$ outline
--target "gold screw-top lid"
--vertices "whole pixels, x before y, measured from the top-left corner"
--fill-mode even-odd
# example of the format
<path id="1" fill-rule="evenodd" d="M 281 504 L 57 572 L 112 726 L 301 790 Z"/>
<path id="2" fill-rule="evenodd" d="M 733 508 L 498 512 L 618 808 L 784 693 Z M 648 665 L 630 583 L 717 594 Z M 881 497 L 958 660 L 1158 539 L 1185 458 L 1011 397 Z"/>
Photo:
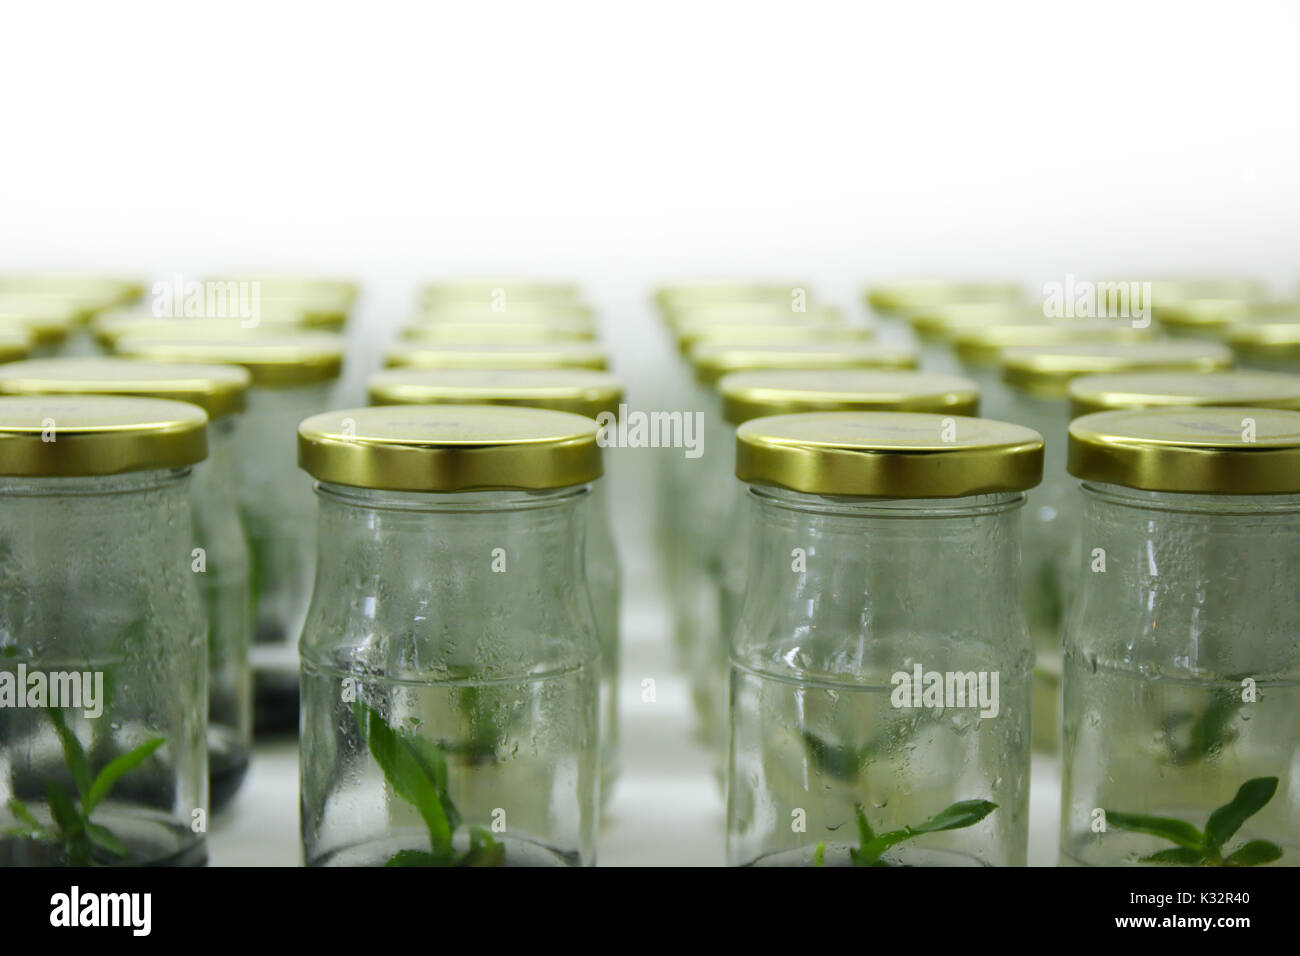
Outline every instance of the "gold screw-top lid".
<path id="1" fill-rule="evenodd" d="M 1043 440 L 1037 432 L 1021 426 L 983 419 L 911 412 L 823 412 L 757 418 L 738 427 L 735 475 L 745 482 L 775 485 L 806 494 L 900 498 L 949 498 L 999 492 L 1023 491 L 1040 483 L 1043 463 Z"/>
<path id="2" fill-rule="evenodd" d="M 35 397 L 0 397 L 0 474 L 9 477 L 87 477 L 184 467 L 205 459 L 207 414 L 196 405 L 168 400 L 112 396 L 48 395 Z"/>
<path id="3" fill-rule="evenodd" d="M 1240 277 L 1216 277 L 1212 278 L 1167 278 L 1151 280 L 1130 279 L 1097 282 L 1099 304 L 1105 301 L 1105 296 L 1131 296 L 1133 289 L 1137 288 L 1140 297 L 1143 284 L 1150 281 L 1150 298 L 1147 304 L 1157 308 L 1171 306 L 1177 303 L 1197 299 L 1231 299 L 1242 300 L 1263 299 L 1267 294 L 1267 285 L 1260 280 Z"/>
<path id="4" fill-rule="evenodd" d="M 563 302 L 502 300 L 498 302 L 480 301 L 435 300 L 421 304 L 418 313 L 417 323 L 424 324 L 445 322 L 462 323 L 486 321 L 519 324 L 527 323 L 544 324 L 583 324 L 594 330 L 596 323 L 596 312 L 589 306 L 576 302 Z"/>
<path id="5" fill-rule="evenodd" d="M 903 316 L 919 339 L 934 341 L 948 341 L 962 331 L 994 325 L 1043 323 L 1048 321 L 1042 310 L 1022 303 L 1000 302 L 960 302 L 956 303 L 940 303 L 906 312 Z"/>
<path id="6" fill-rule="evenodd" d="M 1069 428 L 1067 471 L 1080 479 L 1157 492 L 1228 495 L 1300 493 L 1300 412 L 1265 408 L 1219 407 L 1129 409 L 1097 413 L 1074 419 Z"/>
<path id="7" fill-rule="evenodd" d="M 34 338 L 29 329 L 20 323 L 11 326 L 0 319 L 0 363 L 7 363 L 21 361 L 27 358 L 31 351 L 34 342 Z"/>
<path id="8" fill-rule="evenodd" d="M 1144 407 L 1239 406 L 1300 410 L 1300 375 L 1260 371 L 1231 370 L 1211 372 L 1161 371 L 1083 376 L 1072 381 L 1069 386 L 1072 417 L 1105 411 Z"/>
<path id="9" fill-rule="evenodd" d="M 910 369 L 916 367 L 918 357 L 911 348 L 870 343 L 841 343 L 811 342 L 798 345 L 750 345 L 736 346 L 706 342 L 692 349 L 688 357 L 694 369 L 696 378 L 701 384 L 711 385 L 726 375 L 734 372 L 763 369 L 787 369 L 876 368 Z"/>
<path id="10" fill-rule="evenodd" d="M 240 367 L 220 365 L 176 365 L 116 358 L 56 358 L 18 362 L 0 367 L 0 394 L 30 396 L 60 394 L 133 396 L 188 402 L 204 409 L 212 420 L 224 418 L 244 410 L 250 374 Z"/>
<path id="11" fill-rule="evenodd" d="M 505 369 L 556 368 L 585 368 L 603 371 L 608 368 L 608 355 L 603 349 L 592 343 L 575 341 L 493 347 L 469 344 L 448 344 L 426 345 L 415 343 L 400 344 L 386 354 L 385 364 L 390 367 Z"/>
<path id="12" fill-rule="evenodd" d="M 1222 339 L 1244 358 L 1284 363 L 1300 363 L 1300 303 L 1292 301 L 1272 303 L 1253 309 L 1247 320 L 1226 329 Z"/>
<path id="13" fill-rule="evenodd" d="M 1024 292 L 1019 284 L 1010 282 L 992 282 L 927 280 L 922 279 L 879 283 L 869 285 L 864 295 L 868 305 L 879 312 L 902 315 L 939 305 L 966 303 L 1000 303 L 1007 304 L 1024 303 Z"/>
<path id="14" fill-rule="evenodd" d="M 1059 345 L 1140 342 L 1155 341 L 1158 337 L 1152 326 L 1136 327 L 1128 320 L 1106 319 L 1046 319 L 1039 315 L 1038 320 L 993 324 L 959 329 L 951 337 L 952 348 L 962 362 L 974 366 L 997 366 L 1007 348 L 1022 347 L 1045 348 Z"/>
<path id="15" fill-rule="evenodd" d="M 262 388 L 289 388 L 333 381 L 341 375 L 345 341 L 341 337 L 325 333 L 303 333 L 294 335 L 246 334 L 241 335 L 213 336 L 178 335 L 171 337 L 126 335 L 116 342 L 117 355 L 151 361 L 172 363 L 238 365 L 249 371 L 253 387 Z"/>
<path id="16" fill-rule="evenodd" d="M 1174 300 L 1166 303 L 1154 302 L 1150 312 L 1159 324 L 1172 333 L 1200 333 L 1218 336 L 1233 324 L 1249 319 L 1254 306 L 1252 302 L 1242 299 L 1224 299 L 1191 298 Z"/>
<path id="17" fill-rule="evenodd" d="M 603 411 L 616 411 L 625 391 L 620 380 L 607 373 L 585 369 L 434 369 L 400 368 L 379 371 L 367 383 L 369 401 L 374 405 L 463 404 L 521 406 L 563 411 L 595 419 Z"/>
<path id="18" fill-rule="evenodd" d="M 492 303 L 509 307 L 512 302 L 520 303 L 529 302 L 561 305 L 566 304 L 577 305 L 581 304 L 581 289 L 573 282 L 533 280 L 514 278 L 495 279 L 486 278 L 436 281 L 427 283 L 420 288 L 420 300 L 426 307 L 438 303 Z"/>
<path id="19" fill-rule="evenodd" d="M 771 324 L 717 324 L 691 326 L 689 330 L 679 330 L 678 341 L 681 352 L 686 355 L 699 344 L 706 343 L 732 346 L 789 344 L 796 345 L 808 342 L 869 342 L 875 338 L 875 330 L 873 326 L 840 322 L 831 323 Z"/>
<path id="20" fill-rule="evenodd" d="M 70 333 L 84 318 L 80 305 L 61 296 L 15 295 L 0 293 L 0 327 L 7 330 L 22 329 L 27 331 L 37 346 L 55 346 L 66 340 Z"/>
<path id="21" fill-rule="evenodd" d="M 971 416 L 978 413 L 979 387 L 975 382 L 961 377 L 935 373 L 881 369 L 769 370 L 730 373 L 719 381 L 718 391 L 722 398 L 724 419 L 730 424 L 737 425 L 758 417 L 823 411 L 906 411 Z"/>
<path id="22" fill-rule="evenodd" d="M 200 337 L 226 337 L 247 334 L 293 334 L 312 331 L 328 332 L 336 328 L 334 323 L 321 323 L 293 304 L 277 301 L 261 303 L 256 317 L 160 317 L 147 310 L 115 310 L 98 314 L 91 322 L 92 333 L 101 346 L 113 350 L 117 341 L 128 335 L 143 337 L 174 337 L 184 335 Z"/>
<path id="23" fill-rule="evenodd" d="M 1231 351 L 1216 343 L 1184 341 L 1080 344 L 1042 347 L 1017 347 L 1004 350 L 1001 357 L 1002 379 L 1006 384 L 1029 394 L 1044 398 L 1066 398 L 1069 382 L 1082 375 L 1167 369 L 1212 371 L 1230 368 L 1233 363 Z"/>
<path id="24" fill-rule="evenodd" d="M 403 339 L 416 343 L 494 345 L 532 344 L 569 341 L 590 341 L 595 339 L 595 333 L 590 323 L 533 322 L 470 321 L 466 322 L 425 322 L 406 326 L 401 333 Z"/>
<path id="25" fill-rule="evenodd" d="M 597 423 L 587 417 L 551 410 L 493 405 L 396 405 L 328 412 L 312 416 L 299 424 L 299 465 L 317 479 L 332 483 L 390 491 L 455 492 L 482 490 L 542 490 L 586 484 L 602 475 Z"/>
<path id="26" fill-rule="evenodd" d="M 801 308 L 794 308 L 794 303 L 786 301 L 765 302 L 717 303 L 681 307 L 672 313 L 670 327 L 678 337 L 712 327 L 726 325 L 746 325 L 840 324 L 845 322 L 844 312 L 836 306 L 804 303 Z"/>
<path id="27" fill-rule="evenodd" d="M 15 294 L 62 297 L 83 301 L 92 311 L 128 304 L 139 299 L 147 291 L 144 282 L 119 277 L 73 274 L 12 274 L 0 276 L 0 294 Z"/>
<path id="28" fill-rule="evenodd" d="M 788 309 L 793 302 L 810 301 L 809 284 L 802 282 L 762 280 L 763 281 L 723 280 L 694 280 L 671 283 L 657 289 L 654 294 L 655 302 L 665 317 L 672 321 L 681 310 L 706 305 L 732 305 L 750 303 L 762 303 L 782 305 Z"/>
<path id="29" fill-rule="evenodd" d="M 262 299 L 295 300 L 320 309 L 341 310 L 345 315 L 355 303 L 359 293 L 359 287 L 355 280 L 304 275 L 270 274 L 233 274 L 211 277 L 204 281 L 227 283 L 231 282 L 254 283 Z"/>

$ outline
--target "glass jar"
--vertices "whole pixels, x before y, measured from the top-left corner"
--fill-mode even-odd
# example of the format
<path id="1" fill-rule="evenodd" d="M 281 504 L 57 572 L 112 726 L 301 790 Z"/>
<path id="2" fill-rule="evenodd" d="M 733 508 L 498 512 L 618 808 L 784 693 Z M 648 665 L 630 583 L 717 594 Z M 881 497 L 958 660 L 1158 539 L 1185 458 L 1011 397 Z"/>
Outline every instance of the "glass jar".
<path id="1" fill-rule="evenodd" d="M 240 787 L 247 770 L 252 744 L 252 703 L 248 651 L 252 626 L 248 550 L 235 495 L 236 420 L 244 410 L 250 375 L 236 366 L 176 365 L 106 358 L 68 358 L 14 363 L 0 368 L 0 394 L 33 396 L 60 394 L 132 396 L 190 402 L 207 412 L 209 457 L 193 466 L 191 484 L 192 557 L 207 622 L 209 723 L 208 742 L 210 805 L 215 812 L 228 804 Z"/>
<path id="2" fill-rule="evenodd" d="M 910 369 L 916 366 L 916 354 L 910 348 L 871 343 L 826 342 L 813 340 L 797 345 L 732 345 L 703 342 L 689 354 L 695 379 L 688 407 L 703 413 L 703 431 L 695 458 L 679 451 L 674 457 L 668 498 L 676 504 L 671 511 L 671 565 L 675 639 L 679 655 L 689 670 L 697 671 L 706 650 L 722 642 L 720 597 L 724 546 L 732 530 L 723 523 L 734 494 L 732 467 L 733 430 L 723 419 L 716 384 L 727 374 L 750 370 Z M 710 714 L 711 696 L 697 694 L 693 700 L 701 719 L 701 736 L 706 743 L 717 740 L 721 715 Z"/>
<path id="3" fill-rule="evenodd" d="M 872 283 L 865 291 L 865 303 L 877 315 L 888 318 L 904 318 L 913 312 L 956 304 L 980 305 L 985 304 L 1016 306 L 1025 302 L 1024 289 L 1016 282 L 981 282 L 915 279 Z"/>
<path id="4" fill-rule="evenodd" d="M 500 346 L 441 344 L 425 344 L 417 342 L 402 342 L 386 354 L 385 363 L 388 367 L 504 369 L 581 368 L 603 371 L 609 367 L 608 355 L 600 346 L 588 341 L 574 341 Z"/>
<path id="5" fill-rule="evenodd" d="M 1045 464 L 1042 484 L 1029 493 L 1023 516 L 1022 598 L 1036 653 L 1034 743 L 1037 750 L 1052 753 L 1059 749 L 1061 628 L 1074 578 L 1066 569 L 1076 522 L 1073 491 L 1065 471 L 1065 438 L 1069 420 L 1068 385 L 1081 375 L 1167 369 L 1199 371 L 1224 370 L 1232 365 L 1232 355 L 1225 347 L 1211 343 L 1158 341 L 1147 343 L 1099 343 L 1005 348 L 1000 354 L 1001 379 L 1012 399 L 1005 418 L 1034 429 L 1046 438 Z"/>
<path id="6" fill-rule="evenodd" d="M 481 319 L 459 322 L 444 320 L 431 321 L 425 320 L 406 326 L 401 333 L 403 341 L 421 344 L 467 344 L 485 346 L 511 346 L 519 344 L 541 344 L 570 341 L 593 341 L 596 337 L 595 325 L 585 320 L 539 322 L 535 321 L 511 322 L 498 319 Z"/>
<path id="7" fill-rule="evenodd" d="M 116 342 L 119 355 L 158 362 L 238 365 L 252 376 L 244 418 L 236 434 L 236 488 L 250 555 L 254 630 L 250 658 L 254 682 L 255 733 L 296 733 L 298 723 L 298 667 L 294 644 L 301 629 L 310 597 L 314 571 L 314 516 L 310 482 L 298 471 L 293 443 L 285 440 L 304 417 L 331 406 L 333 387 L 342 373 L 343 339 L 324 333 L 289 335 L 258 333 L 220 337 L 181 332 L 171 337 L 125 336 Z"/>
<path id="8" fill-rule="evenodd" d="M 732 865 L 1024 865 L 1027 853 L 1031 647 L 1018 599 L 1018 515 L 1024 491 L 1040 480 L 1043 440 L 1029 429 L 988 420 L 903 412 L 834 412 L 752 419 L 737 430 L 736 476 L 751 486 L 749 579 L 731 647 L 731 736 L 727 809 L 727 857 Z"/>
<path id="9" fill-rule="evenodd" d="M 109 396 L 0 397 L 0 769 L 0 864 L 16 866 L 70 865 L 195 865 L 206 860 L 206 628 L 191 556 L 189 468 L 206 456 L 206 414 L 198 407 L 178 402 Z"/>
<path id="10" fill-rule="evenodd" d="M 1065 637 L 1061 861 L 1074 864 L 1295 865 L 1300 859 L 1300 641 L 1300 607 L 1293 573 L 1300 561 L 1300 412 L 1253 408 L 1172 408 L 1103 412 L 1078 418 L 1070 425 L 1069 470 L 1082 483 L 1083 543 L 1077 590 Z"/>
<path id="11" fill-rule="evenodd" d="M 735 429 L 749 420 L 772 415 L 833 411 L 913 411 L 972 417 L 978 413 L 979 391 L 974 382 L 958 377 L 912 371 L 855 369 L 801 370 L 786 371 L 769 369 L 728 374 L 717 385 L 728 439 L 718 450 L 735 448 Z M 718 599 L 720 626 L 715 634 L 702 633 L 693 645 L 696 657 L 690 670 L 696 698 L 708 741 L 716 754 L 719 779 L 725 778 L 728 738 L 729 640 L 735 629 L 744 593 L 750 549 L 746 486 L 735 481 L 733 472 L 719 518 L 720 540 Z"/>
<path id="12" fill-rule="evenodd" d="M 525 279 L 517 278 L 467 278 L 442 280 L 425 283 L 420 290 L 421 307 L 428 314 L 446 307 L 457 308 L 469 305 L 484 305 L 497 309 L 511 309 L 517 306 L 561 309 L 582 306 L 581 290 L 577 284 L 565 281 Z"/>
<path id="13" fill-rule="evenodd" d="M 617 419 L 624 393 L 621 381 L 606 373 L 578 369 L 496 370 L 461 370 L 387 369 L 372 376 L 367 386 L 371 405 L 473 404 L 478 405 L 503 405 L 547 409 L 580 415 L 592 419 Z M 600 761 L 602 806 L 607 806 L 621 768 L 619 720 L 619 664 L 621 656 L 620 617 L 623 572 L 613 528 L 611 503 L 607 494 L 608 479 L 593 482 L 587 514 L 587 579 L 590 585 L 601 654 L 600 699 Z"/>
<path id="14" fill-rule="evenodd" d="M 1234 325 L 1225 333 L 1224 340 L 1234 351 L 1241 363 L 1250 368 L 1283 372 L 1300 372 L 1300 304 L 1292 303 L 1289 315 L 1282 307 L 1257 320 Z"/>
<path id="15" fill-rule="evenodd" d="M 328 413 L 304 420 L 298 432 L 302 467 L 317 479 L 320 530 L 316 587 L 300 645 L 303 692 L 301 759 L 303 845 L 308 865 L 573 865 L 594 863 L 599 783 L 598 757 L 599 646 L 586 569 L 584 524 L 589 486 L 601 473 L 596 422 L 580 416 L 530 407 L 397 405 Z"/>
<path id="16" fill-rule="evenodd" d="M 30 357 L 34 342 L 29 330 L 20 326 L 7 326 L 0 318 L 0 365 L 24 360 Z"/>
<path id="17" fill-rule="evenodd" d="M 79 306 L 59 297 L 9 294 L 0 292 L 0 329 L 11 335 L 25 334 L 30 338 L 29 356 L 35 358 L 53 357 L 61 352 L 72 337 L 80 319 Z"/>

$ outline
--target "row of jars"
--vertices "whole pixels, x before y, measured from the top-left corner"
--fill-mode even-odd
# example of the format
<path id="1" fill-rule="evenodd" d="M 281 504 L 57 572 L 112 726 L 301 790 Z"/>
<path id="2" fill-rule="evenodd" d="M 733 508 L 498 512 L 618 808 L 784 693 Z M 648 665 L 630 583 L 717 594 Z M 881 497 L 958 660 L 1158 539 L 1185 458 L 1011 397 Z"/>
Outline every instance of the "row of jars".
<path id="1" fill-rule="evenodd" d="M 684 351 L 716 447 L 737 449 L 710 462 L 665 457 L 664 553 L 673 585 L 677 644 L 692 680 L 704 738 L 715 750 L 727 800 L 729 862 L 828 865 L 1024 863 L 1030 727 L 1044 750 L 1060 745 L 1060 687 L 1065 683 L 1062 863 L 1285 863 L 1298 847 L 1294 702 L 1288 699 L 1300 659 L 1294 628 L 1300 601 L 1277 577 L 1298 548 L 1300 376 L 1231 370 L 1233 354 L 1221 344 L 1167 341 L 1128 322 L 1048 320 L 1022 306 L 958 301 L 946 326 L 931 305 L 908 313 L 926 372 L 900 370 L 918 362 L 899 342 L 807 302 L 804 286 L 685 287 L 660 294 L 660 309 Z M 995 683 L 992 706 L 971 710 L 941 694 L 984 694 L 986 677 Z M 1258 638 L 1240 642 L 1234 616 L 1256 621 Z M 1242 833 L 1226 834 L 1211 821 L 1239 814 Z M 1288 346 L 1273 316 L 1272 354 L 1284 357 Z M 980 400 L 1000 421 L 971 419 Z"/>

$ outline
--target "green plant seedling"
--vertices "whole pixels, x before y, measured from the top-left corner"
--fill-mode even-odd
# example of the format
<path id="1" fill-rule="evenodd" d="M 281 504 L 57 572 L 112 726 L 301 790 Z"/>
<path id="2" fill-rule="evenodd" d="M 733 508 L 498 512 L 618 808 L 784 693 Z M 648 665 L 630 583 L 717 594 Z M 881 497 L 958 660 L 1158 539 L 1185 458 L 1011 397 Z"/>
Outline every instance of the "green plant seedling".
<path id="1" fill-rule="evenodd" d="M 861 804 L 855 808 L 859 838 L 859 848 L 849 850 L 849 857 L 855 866 L 887 867 L 891 865 L 880 858 L 887 850 L 904 841 L 923 834 L 964 828 L 976 824 L 997 809 L 997 805 L 989 801 L 976 799 L 956 802 L 921 823 L 877 835 L 869 823 Z M 825 866 L 825 843 L 817 843 L 814 853 L 813 866 Z"/>

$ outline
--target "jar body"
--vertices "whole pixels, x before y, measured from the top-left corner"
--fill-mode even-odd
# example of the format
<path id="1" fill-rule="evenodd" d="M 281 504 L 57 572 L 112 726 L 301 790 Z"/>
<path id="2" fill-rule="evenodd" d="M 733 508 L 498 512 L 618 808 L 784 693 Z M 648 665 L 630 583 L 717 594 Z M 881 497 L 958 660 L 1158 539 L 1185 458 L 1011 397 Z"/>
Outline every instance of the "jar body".
<path id="1" fill-rule="evenodd" d="M 209 424 L 209 458 L 194 467 L 192 516 L 196 547 L 202 548 L 202 556 L 194 555 L 194 563 L 202 569 L 197 578 L 207 620 L 209 717 L 208 742 L 210 801 L 213 811 L 221 810 L 237 792 L 247 772 L 252 742 L 252 687 L 248 656 L 252 626 L 248 547 L 235 495 L 236 422 L 231 417 Z"/>
<path id="2" fill-rule="evenodd" d="M 877 835 L 918 824 L 960 802 L 989 801 L 997 807 L 961 828 L 921 835 L 892 847 L 878 859 L 890 865 L 1023 865 L 1026 859 L 1029 763 L 1029 688 L 1032 654 L 1018 599 L 1019 493 L 940 501 L 822 498 L 754 486 L 750 487 L 750 571 L 731 651 L 731 734 L 728 782 L 727 849 L 730 864 L 850 865 L 861 848 L 858 812 Z M 963 696 L 927 697 L 934 677 Z"/>
<path id="3" fill-rule="evenodd" d="M 7 478 L 0 481 L 0 705 L 0 825 L 0 865 L 195 865 L 207 859 L 203 835 L 191 827 L 206 811 L 207 631 L 192 559 L 191 493 L 188 469 L 92 478 Z M 118 778 L 102 799 L 87 800 L 92 784 L 112 761 L 134 751 L 140 762 Z M 89 819 L 95 839 L 73 821 Z"/>
<path id="4" fill-rule="evenodd" d="M 1015 392 L 1012 396 L 1010 421 L 1035 429 L 1044 437 L 1044 470 L 1041 484 L 1028 492 L 1023 515 L 1022 587 L 1025 615 L 1035 650 L 1033 743 L 1036 750 L 1054 754 L 1059 748 L 1061 717 L 1062 630 L 1075 578 L 1069 571 L 1078 525 L 1077 500 L 1066 466 L 1069 407 L 1065 400 L 1041 398 Z"/>
<path id="5" fill-rule="evenodd" d="M 255 682 L 254 718 L 258 732 L 293 732 L 297 726 L 298 703 L 296 639 L 300 633 L 312 590 L 316 521 L 310 480 L 298 467 L 294 437 L 299 421 L 330 406 L 331 386 L 323 384 L 295 388 L 250 390 L 247 410 L 238 433 L 238 499 L 248 541 L 255 626 L 250 656 Z"/>
<path id="6" fill-rule="evenodd" d="M 1175 817 L 1203 829 L 1211 812 L 1229 802 L 1244 781 L 1276 776 L 1279 785 L 1271 800 L 1245 822 L 1227 846 L 1263 838 L 1284 849 L 1280 865 L 1300 863 L 1300 608 L 1293 575 L 1300 562 L 1300 496 L 1211 496 L 1144 492 L 1084 482 L 1080 495 L 1084 529 L 1077 596 L 1067 628 L 1065 646 L 1061 862 L 1089 865 L 1126 865 L 1173 846 L 1167 840 L 1110 826 L 1098 831 L 1096 810 Z"/>
<path id="7" fill-rule="evenodd" d="M 322 483 L 318 485 L 320 546 L 315 589 L 301 644 L 303 697 L 301 727 L 302 836 L 308 865 L 378 865 L 405 860 L 411 865 L 568 865 L 594 863 L 599 783 L 599 646 L 586 573 L 584 530 L 585 487 L 544 493 L 505 492 L 418 494 L 363 491 Z M 384 752 L 414 753 L 419 764 L 396 768 Z M 411 772 L 441 782 L 423 793 L 408 784 Z"/>
<path id="8" fill-rule="evenodd" d="M 585 505 L 588 515 L 587 579 L 590 587 L 595 622 L 600 648 L 600 690 L 599 694 L 601 805 L 607 805 L 621 768 L 619 709 L 619 689 L 621 649 L 621 628 L 620 624 L 622 581 L 622 570 L 612 526 L 611 508 L 604 480 L 593 483 L 590 499 Z"/>

